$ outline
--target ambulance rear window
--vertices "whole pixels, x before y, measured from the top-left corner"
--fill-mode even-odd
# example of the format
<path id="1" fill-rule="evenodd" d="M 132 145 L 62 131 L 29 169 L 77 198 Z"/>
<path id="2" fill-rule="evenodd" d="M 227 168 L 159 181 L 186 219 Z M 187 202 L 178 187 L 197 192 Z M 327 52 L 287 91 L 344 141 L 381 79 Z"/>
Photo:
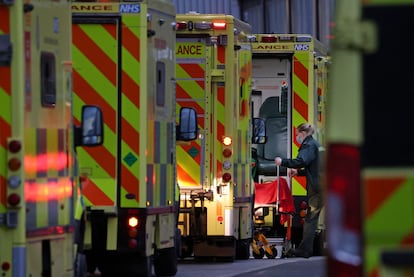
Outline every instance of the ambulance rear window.
<path id="1" fill-rule="evenodd" d="M 414 11 L 414 5 L 404 6 L 376 7 L 364 8 L 364 17 L 376 21 L 378 29 L 378 51 L 373 54 L 366 54 L 363 61 L 364 79 L 364 132 L 365 140 L 362 151 L 363 166 L 378 167 L 402 167 L 414 165 L 414 139 L 412 135 L 414 124 L 414 56 L 411 52 L 411 45 L 407 40 L 412 31 L 410 22 Z M 389 14 L 399 14 L 397 16 L 385 21 Z"/>

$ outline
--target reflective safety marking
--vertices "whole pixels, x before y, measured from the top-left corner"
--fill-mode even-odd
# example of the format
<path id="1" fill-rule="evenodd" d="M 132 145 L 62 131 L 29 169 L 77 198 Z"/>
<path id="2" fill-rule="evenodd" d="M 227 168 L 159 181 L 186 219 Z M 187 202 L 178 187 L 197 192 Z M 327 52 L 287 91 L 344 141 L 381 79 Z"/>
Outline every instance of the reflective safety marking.
<path id="1" fill-rule="evenodd" d="M 369 276 L 378 276 L 382 266 L 380 258 L 383 249 L 412 249 L 414 246 L 414 203 L 411 198 L 414 194 L 414 176 L 383 176 L 373 176 L 367 177 L 364 181 L 363 199 L 364 207 L 364 234 L 365 242 L 364 253 L 365 269 Z"/>
<path id="2" fill-rule="evenodd" d="M 83 194 L 89 196 L 89 195 L 93 195 L 93 197 L 86 197 L 84 199 L 86 207 L 87 206 L 96 206 L 94 205 L 110 206 L 114 205 L 114 201 L 105 194 L 101 188 L 105 186 L 105 182 L 107 182 L 107 179 L 103 180 L 101 179 L 97 179 L 95 180 L 99 182 L 99 186 L 92 180 L 88 178 L 86 178 L 82 183 L 82 190 Z"/>
<path id="3" fill-rule="evenodd" d="M 309 121 L 309 112 L 308 107 L 309 99 L 314 96 L 311 96 L 313 88 L 309 88 L 309 64 L 310 58 L 313 58 L 313 54 L 311 55 L 308 50 L 305 52 L 295 52 L 293 59 L 293 80 L 292 84 L 293 101 L 292 105 L 293 109 L 292 116 L 292 157 L 296 157 L 298 152 L 299 146 L 296 141 L 296 128 L 302 123 Z M 306 178 L 299 176 L 295 176 L 292 180 L 292 194 L 295 196 L 306 195 Z"/>
<path id="4" fill-rule="evenodd" d="M 191 107 L 196 110 L 198 117 L 198 126 L 202 135 L 206 127 L 205 111 L 206 107 L 205 96 L 206 92 L 205 73 L 206 68 L 205 53 L 206 49 L 205 42 L 182 42 L 178 41 L 176 45 L 177 60 L 176 69 L 176 103 L 177 101 L 176 113 L 179 114 L 181 107 Z M 203 173 L 202 164 L 204 160 L 203 154 L 205 142 L 205 137 L 185 144 L 181 144 L 176 147 L 177 153 L 177 181 L 180 187 L 199 187 L 203 182 Z M 189 45 L 195 46 L 192 49 Z"/>
<path id="5" fill-rule="evenodd" d="M 138 160 L 135 155 L 134 155 L 130 152 L 124 157 L 123 161 L 124 160 L 127 165 L 131 166 Z"/>
<path id="6" fill-rule="evenodd" d="M 2 213 L 6 206 L 6 200 L 7 196 L 6 191 L 7 187 L 6 166 L 5 164 L 7 151 L 7 140 L 11 135 L 11 70 L 10 66 L 0 66 L 0 101 L 1 105 L 0 112 L 0 182 L 0 213 Z M 10 33 L 10 17 L 9 13 L 10 7 L 5 5 L 0 5 L 0 35 L 5 35 Z"/>

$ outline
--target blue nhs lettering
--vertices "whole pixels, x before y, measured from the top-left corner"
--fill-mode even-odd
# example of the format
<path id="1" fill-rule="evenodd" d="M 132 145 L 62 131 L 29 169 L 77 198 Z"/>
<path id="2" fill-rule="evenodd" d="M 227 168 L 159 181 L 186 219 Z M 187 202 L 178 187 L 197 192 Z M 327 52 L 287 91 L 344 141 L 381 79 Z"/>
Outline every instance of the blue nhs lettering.
<path id="1" fill-rule="evenodd" d="M 140 11 L 140 5 L 138 4 L 121 4 L 120 7 L 120 13 L 139 13 Z"/>
<path id="2" fill-rule="evenodd" d="M 295 44 L 294 47 L 295 50 L 298 51 L 308 51 L 309 49 L 309 45 L 305 44 Z"/>

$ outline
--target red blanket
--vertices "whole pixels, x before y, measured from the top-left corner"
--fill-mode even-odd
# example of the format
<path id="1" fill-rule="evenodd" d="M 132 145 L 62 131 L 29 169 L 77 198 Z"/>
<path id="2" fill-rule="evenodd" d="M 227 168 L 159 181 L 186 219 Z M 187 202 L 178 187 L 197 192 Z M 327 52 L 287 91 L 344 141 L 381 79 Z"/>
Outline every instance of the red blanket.
<path id="1" fill-rule="evenodd" d="M 278 183 L 276 179 L 272 182 L 260 183 L 255 183 L 255 207 L 265 206 L 269 204 L 275 204 L 277 201 L 278 191 Z M 279 193 L 279 212 L 281 213 L 280 222 L 283 225 L 288 219 L 288 213 L 294 213 L 295 209 L 293 197 L 291 191 L 288 186 L 287 182 L 284 178 L 280 178 L 280 184 L 281 182 Z"/>

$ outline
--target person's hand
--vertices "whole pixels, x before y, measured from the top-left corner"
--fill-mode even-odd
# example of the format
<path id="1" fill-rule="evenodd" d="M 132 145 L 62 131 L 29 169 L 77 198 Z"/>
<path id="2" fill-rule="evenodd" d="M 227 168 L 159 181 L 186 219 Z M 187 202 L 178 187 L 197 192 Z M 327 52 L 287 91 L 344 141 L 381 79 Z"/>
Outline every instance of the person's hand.
<path id="1" fill-rule="evenodd" d="M 276 157 L 275 160 L 275 162 L 276 166 L 280 166 L 282 162 L 282 159 L 280 157 Z"/>
<path id="2" fill-rule="evenodd" d="M 292 167 L 289 171 L 289 176 L 292 177 L 297 175 L 298 171 L 297 169 L 293 168 Z"/>

